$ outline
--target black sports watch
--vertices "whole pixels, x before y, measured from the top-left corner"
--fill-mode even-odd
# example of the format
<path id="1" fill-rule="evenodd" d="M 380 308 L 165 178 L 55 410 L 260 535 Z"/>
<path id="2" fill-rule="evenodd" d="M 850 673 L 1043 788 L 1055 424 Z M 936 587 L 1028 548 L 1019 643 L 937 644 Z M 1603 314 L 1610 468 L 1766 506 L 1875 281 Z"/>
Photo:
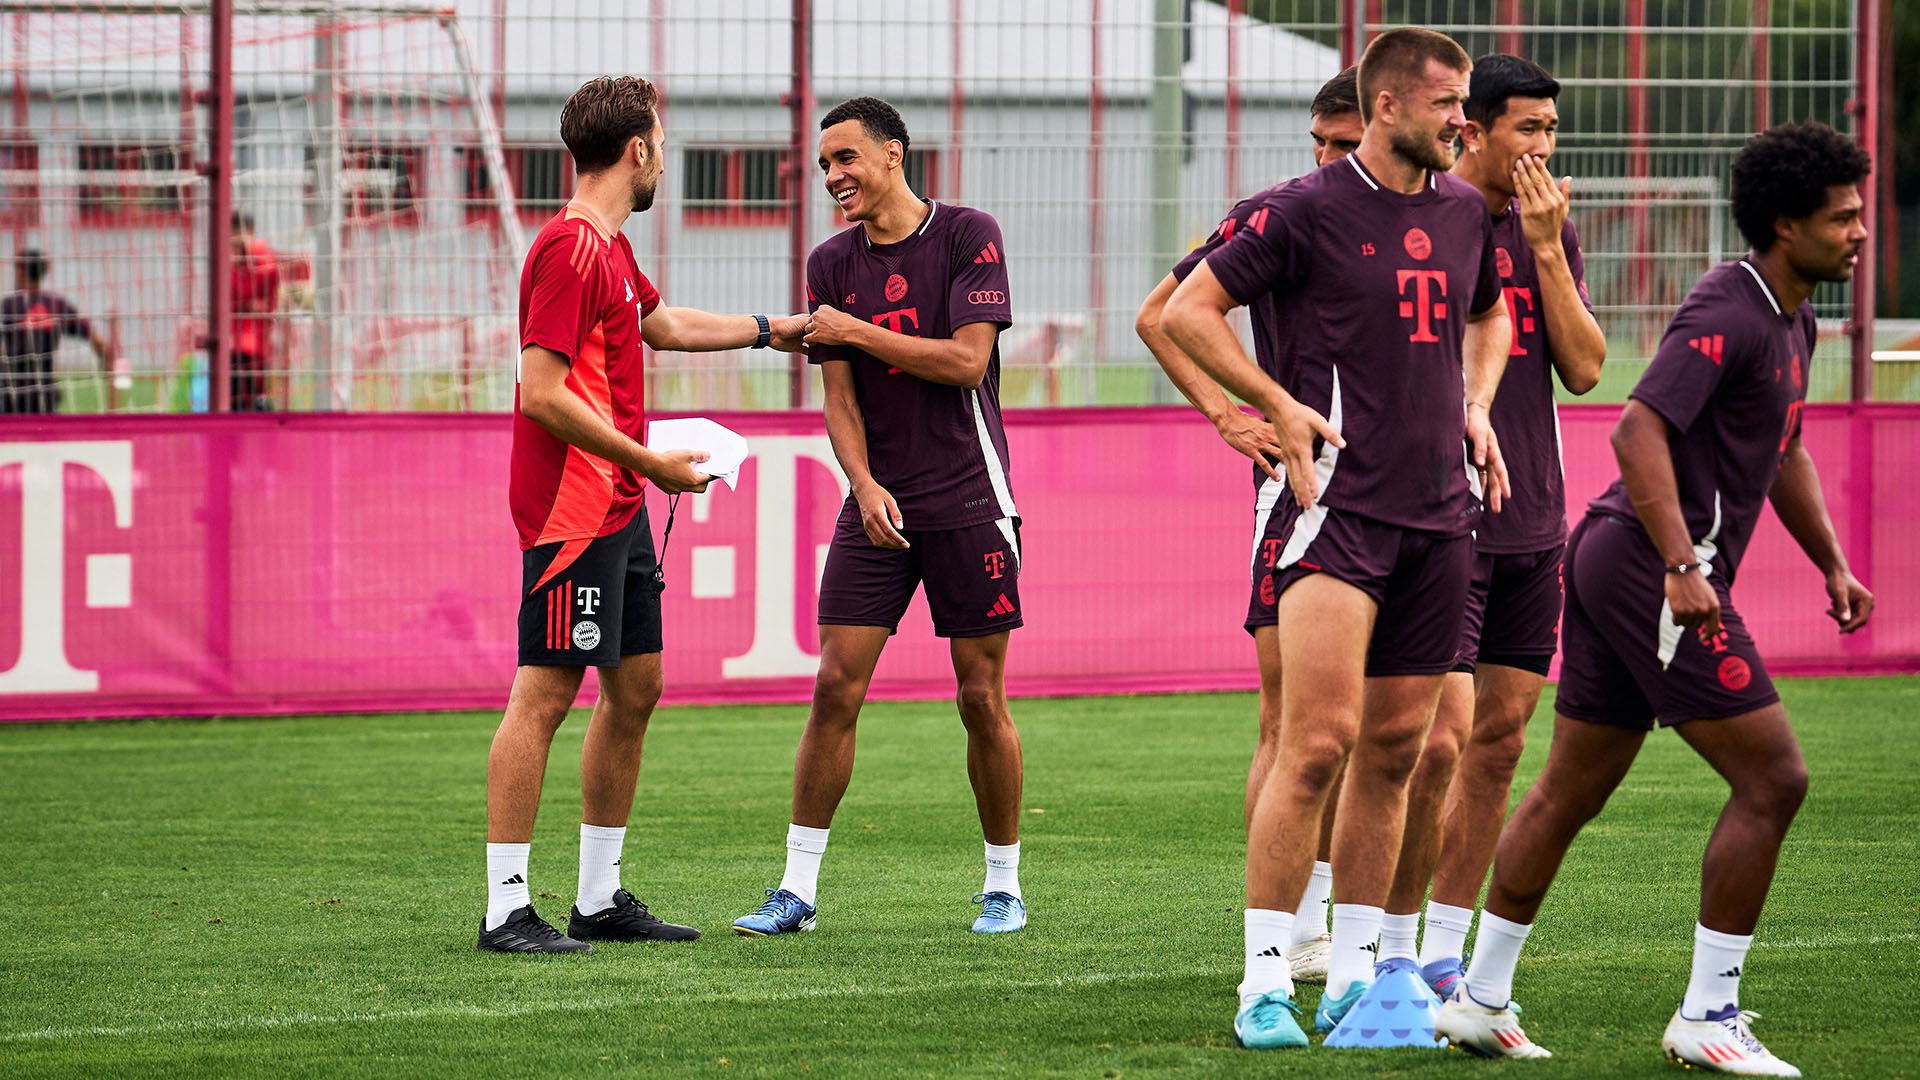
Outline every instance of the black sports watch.
<path id="1" fill-rule="evenodd" d="M 759 329 L 757 338 L 750 348 L 761 349 L 769 346 L 771 338 L 770 321 L 766 315 L 756 314 L 752 316 L 756 321 Z"/>

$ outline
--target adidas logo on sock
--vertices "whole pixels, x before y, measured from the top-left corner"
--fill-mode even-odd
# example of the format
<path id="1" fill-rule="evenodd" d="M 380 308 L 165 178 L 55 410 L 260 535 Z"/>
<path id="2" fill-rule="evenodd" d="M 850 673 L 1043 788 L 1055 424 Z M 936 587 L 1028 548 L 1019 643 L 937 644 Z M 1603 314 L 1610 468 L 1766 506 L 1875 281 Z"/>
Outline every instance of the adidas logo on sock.
<path id="1" fill-rule="evenodd" d="M 1377 942 L 1370 942 L 1358 947 L 1362 950 L 1377 955 L 1378 949 Z"/>
<path id="2" fill-rule="evenodd" d="M 526 880 L 523 875 L 517 873 L 500 884 L 504 885 L 526 884 Z"/>
<path id="3" fill-rule="evenodd" d="M 1284 957 L 1287 952 L 1277 945 L 1269 947 L 1265 950 L 1254 955 L 1260 957 Z"/>
<path id="4" fill-rule="evenodd" d="M 1718 977 L 1725 978 L 1737 978 L 1741 976 L 1742 972 L 1742 968 L 1737 965 L 1730 970 L 1719 973 Z"/>

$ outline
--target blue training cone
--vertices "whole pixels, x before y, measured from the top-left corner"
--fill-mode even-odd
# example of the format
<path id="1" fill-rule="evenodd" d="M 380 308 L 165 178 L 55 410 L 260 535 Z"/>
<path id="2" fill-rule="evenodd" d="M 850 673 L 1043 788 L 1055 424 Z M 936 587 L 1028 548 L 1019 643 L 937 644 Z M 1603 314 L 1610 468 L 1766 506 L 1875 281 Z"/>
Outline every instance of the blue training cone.
<path id="1" fill-rule="evenodd" d="M 1447 1045 L 1435 1037 L 1435 1021 L 1440 1005 L 1439 1000 L 1427 986 L 1414 963 L 1397 957 L 1381 964 L 1372 985 L 1326 1038 L 1324 1046 L 1338 1048 L 1439 1048 Z"/>

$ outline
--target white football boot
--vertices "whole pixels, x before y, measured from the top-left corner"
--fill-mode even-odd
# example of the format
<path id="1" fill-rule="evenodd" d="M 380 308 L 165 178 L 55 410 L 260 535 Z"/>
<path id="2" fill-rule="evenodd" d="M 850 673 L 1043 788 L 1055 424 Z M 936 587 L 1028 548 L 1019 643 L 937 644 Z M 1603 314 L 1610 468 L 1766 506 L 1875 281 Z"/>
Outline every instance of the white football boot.
<path id="1" fill-rule="evenodd" d="M 1553 1054 L 1530 1040 L 1520 1026 L 1512 1006 L 1493 1009 L 1482 1006 L 1461 990 L 1442 1004 L 1434 1023 L 1436 1036 L 1443 1036 L 1454 1046 L 1482 1057 L 1550 1058 Z"/>
<path id="2" fill-rule="evenodd" d="M 1704 1020 L 1688 1020 L 1677 1010 L 1666 1029 L 1662 1042 L 1665 1057 L 1671 1062 L 1728 1074 L 1798 1078 L 1802 1075 L 1800 1070 L 1776 1057 L 1752 1035 L 1749 1025 L 1759 1014 L 1729 1007 L 1709 1013 Z"/>
<path id="3" fill-rule="evenodd" d="M 1287 951 L 1292 980 L 1296 983 L 1323 984 L 1326 980 L 1331 951 L 1332 934 L 1323 933 L 1316 938 L 1291 946 Z"/>

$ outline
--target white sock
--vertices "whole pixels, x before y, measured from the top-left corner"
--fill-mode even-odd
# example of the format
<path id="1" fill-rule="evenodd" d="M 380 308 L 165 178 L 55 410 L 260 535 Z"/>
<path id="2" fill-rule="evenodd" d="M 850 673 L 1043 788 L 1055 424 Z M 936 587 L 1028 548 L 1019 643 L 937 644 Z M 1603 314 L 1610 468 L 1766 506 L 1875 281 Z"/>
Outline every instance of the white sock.
<path id="1" fill-rule="evenodd" d="M 794 894 L 811 907 L 815 902 L 819 869 L 830 831 L 790 824 L 787 839 L 788 854 L 784 875 L 779 887 Z"/>
<path id="2" fill-rule="evenodd" d="M 1684 1019 L 1703 1020 L 1709 1012 L 1738 1005 L 1739 981 L 1745 958 L 1753 939 L 1752 935 L 1736 935 L 1717 932 L 1697 923 L 1691 974 L 1681 1010 Z"/>
<path id="3" fill-rule="evenodd" d="M 1238 989 L 1242 1006 L 1247 1005 L 1274 989 L 1284 989 L 1290 998 L 1293 994 L 1290 963 L 1286 954 L 1296 920 L 1295 914 L 1268 909 L 1247 908 L 1244 913 L 1245 935 L 1245 971 L 1243 980 Z"/>
<path id="4" fill-rule="evenodd" d="M 1296 914 L 1293 945 L 1315 940 L 1328 929 L 1328 909 L 1332 883 L 1332 871 L 1330 862 L 1316 861 Z"/>
<path id="5" fill-rule="evenodd" d="M 513 911 L 530 903 L 527 873 L 530 843 L 486 843 L 488 877 L 488 904 L 484 927 L 489 930 L 499 927 Z"/>
<path id="6" fill-rule="evenodd" d="M 582 915 L 590 915 L 612 907 L 614 892 L 620 888 L 620 867 L 626 827 L 601 827 L 583 823 L 581 827 L 579 859 L 579 881 L 575 905 Z"/>
<path id="7" fill-rule="evenodd" d="M 1003 892 L 1018 898 L 1023 898 L 1018 879 L 1018 868 L 1020 857 L 1020 843 L 1016 841 L 1008 845 L 985 844 L 986 875 L 982 893 Z"/>
<path id="8" fill-rule="evenodd" d="M 1512 996 L 1512 985 L 1520 952 L 1533 926 L 1507 920 L 1489 911 L 1481 910 L 1472 963 L 1467 978 L 1467 993 L 1477 1003 L 1488 1008 L 1498 1009 L 1506 1007 Z"/>
<path id="9" fill-rule="evenodd" d="M 1416 946 L 1421 918 L 1417 912 L 1408 914 L 1385 914 L 1382 919 L 1379 943 L 1378 960 L 1383 961 L 1396 957 L 1411 960 L 1417 959 Z"/>
<path id="10" fill-rule="evenodd" d="M 1344 995 L 1354 981 L 1371 982 L 1384 913 L 1380 906 L 1334 903 L 1331 910 L 1332 939 L 1325 993 L 1333 1000 Z"/>
<path id="11" fill-rule="evenodd" d="M 1463 956 L 1465 943 L 1473 920 L 1473 909 L 1443 904 L 1430 900 L 1426 908 L 1424 929 L 1418 958 L 1422 966 L 1444 959 L 1458 959 Z"/>

